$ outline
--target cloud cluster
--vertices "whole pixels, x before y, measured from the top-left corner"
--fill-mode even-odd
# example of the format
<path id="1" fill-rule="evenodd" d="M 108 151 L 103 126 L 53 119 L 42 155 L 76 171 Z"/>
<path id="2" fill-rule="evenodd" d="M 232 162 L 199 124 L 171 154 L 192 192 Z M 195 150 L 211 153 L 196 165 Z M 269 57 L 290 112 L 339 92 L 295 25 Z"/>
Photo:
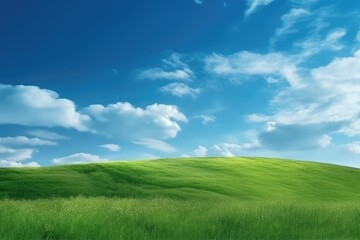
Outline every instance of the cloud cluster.
<path id="1" fill-rule="evenodd" d="M 92 120 L 90 127 L 95 133 L 115 137 L 132 140 L 147 138 L 163 139 L 174 138 L 181 129 L 178 122 L 187 122 L 187 118 L 179 110 L 176 106 L 170 105 L 157 104 L 149 105 L 144 109 L 132 106 L 130 103 L 118 103 L 114 104 L 110 104 L 106 106 L 100 105 L 92 105 L 82 110 L 83 113 L 88 115 Z"/>
<path id="2" fill-rule="evenodd" d="M 120 139 L 131 141 L 139 141 L 143 144 L 151 148 L 161 149 L 170 152 L 174 149 L 159 139 L 167 139 L 176 137 L 181 130 L 180 122 L 187 123 L 187 118 L 175 105 L 153 104 L 143 108 L 136 107 L 127 102 L 111 104 L 104 106 L 99 104 L 93 105 L 77 110 L 75 105 L 71 100 L 59 98 L 58 94 L 52 91 L 34 86 L 26 86 L 20 85 L 16 86 L 0 84 L 0 103 L 2 107 L 0 114 L 0 124 L 13 124 L 37 127 L 59 127 L 70 128 L 80 131 L 85 131 L 110 137 Z M 22 166 L 19 162 L 32 157 L 33 149 L 22 147 L 27 146 L 36 147 L 49 145 L 57 145 L 57 140 L 66 139 L 64 136 L 47 130 L 39 129 L 28 130 L 29 135 L 36 136 L 31 138 L 25 136 L 9 137 L 0 137 L 0 158 L 3 166 L 10 166 L 11 165 Z M 120 146 L 113 144 L 107 144 L 100 146 L 111 151 L 116 151 L 120 150 Z M 179 64 L 174 56 L 168 64 Z M 57 164 L 62 161 L 67 162 L 63 159 L 57 159 Z M 196 90 L 189 89 L 193 91 L 189 94 L 195 94 Z M 182 95 L 188 93 L 184 92 L 180 91 Z M 80 156 L 84 157 L 84 155 L 75 155 L 75 157 Z"/>
<path id="3" fill-rule="evenodd" d="M 153 68 L 141 71 L 138 75 L 138 78 L 143 79 L 147 79 L 154 80 L 163 79 L 167 80 L 176 81 L 163 86 L 160 89 L 161 92 L 170 94 L 177 97 L 182 97 L 187 96 L 194 97 L 200 93 L 200 88 L 193 88 L 189 86 L 189 82 L 192 82 L 195 78 L 195 74 L 190 68 L 188 64 L 183 61 L 184 56 L 180 54 L 176 53 L 172 53 L 169 57 L 162 60 L 163 66 L 159 68 Z"/>
<path id="4" fill-rule="evenodd" d="M 26 167 L 24 166 L 31 167 L 38 167 L 39 165 L 38 163 L 34 162 L 22 163 L 22 162 L 32 158 L 32 155 L 34 151 L 33 149 L 25 148 L 16 149 L 9 147 L 5 147 L 0 145 L 0 167 Z"/>

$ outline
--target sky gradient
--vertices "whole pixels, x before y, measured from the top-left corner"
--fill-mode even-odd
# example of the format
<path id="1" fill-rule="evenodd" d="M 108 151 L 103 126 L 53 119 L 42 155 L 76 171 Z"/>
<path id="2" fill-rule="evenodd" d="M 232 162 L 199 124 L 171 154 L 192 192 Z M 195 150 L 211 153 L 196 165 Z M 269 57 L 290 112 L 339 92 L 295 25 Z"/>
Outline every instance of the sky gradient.
<path id="1" fill-rule="evenodd" d="M 200 156 L 261 156 L 311 160 L 360 167 L 360 2 L 353 0 L 346 1 L 306 0 L 193 0 L 121 1 L 109 0 L 67 1 L 15 0 L 0 3 L 0 167 L 43 166 L 61 164 L 97 162 L 101 161 Z"/>

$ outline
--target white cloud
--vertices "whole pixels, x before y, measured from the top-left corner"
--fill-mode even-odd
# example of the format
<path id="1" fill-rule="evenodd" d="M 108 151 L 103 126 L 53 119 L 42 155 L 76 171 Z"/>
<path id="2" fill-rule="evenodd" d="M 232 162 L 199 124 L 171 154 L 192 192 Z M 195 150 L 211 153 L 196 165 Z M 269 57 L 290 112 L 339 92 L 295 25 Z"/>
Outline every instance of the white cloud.
<path id="1" fill-rule="evenodd" d="M 332 138 L 332 137 L 326 134 L 322 136 L 319 141 L 319 144 L 321 148 L 326 148 L 331 144 Z"/>
<path id="2" fill-rule="evenodd" d="M 177 122 L 187 122 L 187 119 L 185 115 L 179 111 L 177 107 L 172 105 L 154 104 L 148 106 L 144 109 L 132 106 L 130 103 L 120 103 L 112 104 L 106 106 L 100 105 L 92 105 L 84 109 L 83 108 L 83 113 L 87 114 L 93 119 L 91 129 L 96 133 L 110 136 L 123 138 L 129 140 L 135 140 L 147 138 L 166 139 L 175 137 L 182 130 Z"/>
<path id="3" fill-rule="evenodd" d="M 242 51 L 228 56 L 224 56 L 219 54 L 213 54 L 205 58 L 205 68 L 208 72 L 225 76 L 236 76 L 240 77 L 243 75 L 269 77 L 279 77 L 288 81 L 291 86 L 296 87 L 301 87 L 301 78 L 298 74 L 298 70 L 294 60 L 291 58 L 280 53 L 269 53 L 264 55 L 246 51 Z"/>
<path id="4" fill-rule="evenodd" d="M 189 67 L 182 59 L 184 58 L 183 55 L 177 53 L 173 53 L 167 58 L 162 60 L 163 64 L 164 65 L 160 68 L 152 68 L 142 71 L 138 74 L 138 78 L 142 79 L 159 80 L 157 79 L 174 80 L 190 81 L 193 77 L 194 73 L 193 72 Z"/>
<path id="5" fill-rule="evenodd" d="M 0 160 L 15 162 L 23 161 L 32 158 L 32 155 L 34 151 L 33 149 L 28 149 L 24 148 L 20 149 L 16 149 L 2 146 L 0 146 Z"/>
<path id="6" fill-rule="evenodd" d="M 204 157 L 206 156 L 208 151 L 206 147 L 199 145 L 201 146 L 199 146 L 193 151 L 195 155 L 200 157 Z"/>
<path id="7" fill-rule="evenodd" d="M 71 100 L 59 98 L 58 94 L 52 91 L 34 86 L 30 86 L 16 85 L 16 86 L 0 84 L 0 104 L 2 107 L 0 114 L 0 124 L 16 124 L 30 126 L 41 126 L 50 127 L 59 126 L 69 128 L 74 128 L 81 131 L 87 130 L 85 125 L 89 119 L 88 117 L 76 111 L 75 105 Z"/>
<path id="8" fill-rule="evenodd" d="M 295 46 L 302 48 L 302 52 L 298 55 L 298 60 L 303 61 L 310 57 L 311 57 L 320 52 L 325 50 L 338 51 L 344 48 L 346 46 L 339 41 L 348 33 L 345 29 L 341 28 L 338 29 L 334 29 L 327 34 L 324 38 L 322 38 L 316 35 L 310 37 L 305 40 L 300 41 L 295 43 Z"/>
<path id="9" fill-rule="evenodd" d="M 106 144 L 102 145 L 99 145 L 99 147 L 101 147 L 113 152 L 117 152 L 120 151 L 121 147 L 119 145 L 115 144 Z"/>
<path id="10" fill-rule="evenodd" d="M 335 58 L 329 63 L 323 66 L 307 70 L 304 79 L 303 87 L 299 89 L 288 87 L 279 92 L 271 102 L 272 109 L 275 109 L 274 114 L 266 116 L 259 115 L 251 115 L 247 119 L 254 120 L 264 121 L 266 125 L 265 129 L 259 135 L 259 140 L 263 146 L 271 149 L 284 150 L 298 150 L 311 149 L 328 146 L 331 142 L 331 133 L 340 133 L 351 136 L 356 136 L 360 135 L 360 108 L 358 107 L 360 103 L 360 51 L 356 51 L 352 56 L 347 57 Z M 342 34 L 334 34 L 335 38 Z"/>
<path id="11" fill-rule="evenodd" d="M 0 137 L 0 143 L 1 145 L 12 146 L 34 146 L 53 145 L 57 145 L 57 143 L 52 141 L 40 139 L 38 138 L 30 138 L 23 136 L 19 136 L 15 137 Z"/>
<path id="12" fill-rule="evenodd" d="M 300 22 L 305 19 L 309 16 L 311 15 L 309 11 L 305 9 L 301 8 L 292 8 L 289 12 L 285 14 L 281 17 L 282 23 L 281 27 L 277 28 L 274 35 L 270 40 L 270 41 L 272 45 L 281 37 L 298 31 L 298 28 L 293 27 L 299 22 Z"/>
<path id="13" fill-rule="evenodd" d="M 360 43 L 360 31 L 358 31 L 358 34 L 357 32 L 355 40 Z"/>
<path id="14" fill-rule="evenodd" d="M 201 115 L 198 117 L 202 120 L 202 124 L 203 124 L 205 125 L 210 123 L 215 122 L 216 118 L 215 116 L 211 115 Z"/>
<path id="15" fill-rule="evenodd" d="M 165 71 L 160 68 L 152 68 L 154 69 L 149 69 L 142 72 L 137 76 L 141 79 L 159 80 L 157 79 L 176 80 L 189 80 L 192 78 L 191 77 L 190 73 L 183 70 Z"/>
<path id="16" fill-rule="evenodd" d="M 348 149 L 352 152 L 356 154 L 360 154 L 360 142 L 357 141 L 349 144 L 347 144 Z"/>
<path id="17" fill-rule="evenodd" d="M 33 130 L 31 130 L 27 132 L 27 134 L 40 138 L 44 139 L 53 140 L 60 140 L 68 138 L 64 136 L 57 133 L 45 130 L 37 129 Z"/>
<path id="18" fill-rule="evenodd" d="M 215 144 L 212 148 L 222 155 L 227 157 L 231 157 L 235 155 L 236 152 L 238 154 L 244 151 L 256 149 L 260 147 L 261 146 L 258 140 L 256 139 L 255 139 L 251 141 L 252 142 L 242 144 L 228 143 Z"/>
<path id="19" fill-rule="evenodd" d="M 21 163 L 17 162 L 2 160 L 0 160 L 0 167 L 7 167 L 5 168 L 10 167 L 40 167 L 40 165 L 36 162 Z"/>
<path id="20" fill-rule="evenodd" d="M 247 0 L 247 10 L 245 12 L 245 16 L 247 17 L 254 13 L 255 12 L 261 7 L 267 6 L 269 4 L 275 0 Z"/>
<path id="21" fill-rule="evenodd" d="M 180 97 L 189 96 L 194 97 L 198 94 L 200 93 L 200 89 L 196 88 L 192 88 L 187 85 L 183 83 L 170 83 L 160 88 L 160 92 L 161 91 L 165 93 L 169 93 L 175 96 Z"/>
<path id="22" fill-rule="evenodd" d="M 174 147 L 167 143 L 163 141 L 156 139 L 149 138 L 146 138 L 135 141 L 132 142 L 139 145 L 143 145 L 151 149 L 159 150 L 159 151 L 167 153 L 171 153 L 176 151 L 176 149 Z"/>
<path id="23" fill-rule="evenodd" d="M 223 156 L 227 157 L 231 157 L 235 155 L 230 151 L 230 150 L 225 147 L 220 146 L 215 144 L 212 148 L 218 152 Z"/>
<path id="24" fill-rule="evenodd" d="M 96 155 L 89 154 L 85 153 L 77 153 L 64 157 L 58 158 L 54 158 L 53 161 L 53 163 L 58 164 L 82 164 L 89 163 L 104 162 L 108 161 L 107 159 L 103 159 Z"/>

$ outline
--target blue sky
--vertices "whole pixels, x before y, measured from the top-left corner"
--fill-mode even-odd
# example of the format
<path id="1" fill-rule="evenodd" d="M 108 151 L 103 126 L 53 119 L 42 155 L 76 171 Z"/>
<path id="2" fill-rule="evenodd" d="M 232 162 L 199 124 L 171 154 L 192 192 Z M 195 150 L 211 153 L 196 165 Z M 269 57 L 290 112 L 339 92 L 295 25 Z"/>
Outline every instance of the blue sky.
<path id="1" fill-rule="evenodd" d="M 13 0 L 0 2 L 0 167 L 49 165 L 120 160 L 199 156 L 264 156 L 311 160 L 360 167 L 360 1 L 292 0 L 197 0 L 117 1 L 113 0 L 95 1 L 40 1 Z"/>

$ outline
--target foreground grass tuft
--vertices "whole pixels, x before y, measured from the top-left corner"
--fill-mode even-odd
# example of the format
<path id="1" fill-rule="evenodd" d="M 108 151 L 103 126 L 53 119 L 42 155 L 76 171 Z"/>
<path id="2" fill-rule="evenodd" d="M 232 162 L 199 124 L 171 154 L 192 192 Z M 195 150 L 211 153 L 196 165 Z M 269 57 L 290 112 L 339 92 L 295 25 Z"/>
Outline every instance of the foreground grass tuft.
<path id="1" fill-rule="evenodd" d="M 186 201 L 160 198 L 148 200 L 130 199 L 86 198 L 79 197 L 70 199 L 32 200 L 0 200 L 0 239 L 143 239 L 341 239 L 358 239 L 360 235 L 360 229 L 358 225 L 360 221 L 360 203 L 319 203 L 268 201 L 232 201 L 222 202 L 200 201 Z"/>

